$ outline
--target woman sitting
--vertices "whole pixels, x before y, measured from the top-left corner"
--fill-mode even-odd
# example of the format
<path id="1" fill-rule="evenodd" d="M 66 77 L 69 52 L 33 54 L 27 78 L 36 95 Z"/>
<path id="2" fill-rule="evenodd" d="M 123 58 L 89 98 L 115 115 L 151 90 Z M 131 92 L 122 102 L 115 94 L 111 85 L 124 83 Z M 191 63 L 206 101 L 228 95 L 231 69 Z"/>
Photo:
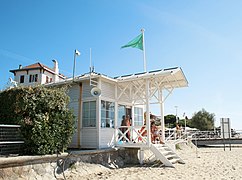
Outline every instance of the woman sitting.
<path id="1" fill-rule="evenodd" d="M 157 140 L 158 140 L 160 144 L 164 144 L 161 139 L 161 136 L 159 130 L 155 124 L 154 120 L 152 123 L 151 121 L 151 142 L 155 144 Z"/>

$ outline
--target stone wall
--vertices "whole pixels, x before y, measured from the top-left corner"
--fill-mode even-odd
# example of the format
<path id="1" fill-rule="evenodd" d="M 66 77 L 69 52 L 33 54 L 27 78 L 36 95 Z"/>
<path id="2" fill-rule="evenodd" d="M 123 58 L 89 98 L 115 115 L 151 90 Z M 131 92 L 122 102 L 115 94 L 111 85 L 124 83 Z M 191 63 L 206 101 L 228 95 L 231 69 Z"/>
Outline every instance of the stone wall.
<path id="1" fill-rule="evenodd" d="M 96 173 L 109 170 L 113 168 L 118 168 L 123 167 L 128 164 L 138 164 L 139 162 L 137 154 L 138 154 L 138 149 L 121 149 L 117 150 L 111 149 L 105 150 L 95 150 L 73 151 L 59 155 L 54 155 L 36 156 L 32 156 L 4 157 L 0 157 L 0 179 L 7 179 L 11 180 L 22 179 L 66 179 L 70 179 L 71 176 L 78 173 L 81 176 L 85 176 L 89 174 L 94 172 Z"/>

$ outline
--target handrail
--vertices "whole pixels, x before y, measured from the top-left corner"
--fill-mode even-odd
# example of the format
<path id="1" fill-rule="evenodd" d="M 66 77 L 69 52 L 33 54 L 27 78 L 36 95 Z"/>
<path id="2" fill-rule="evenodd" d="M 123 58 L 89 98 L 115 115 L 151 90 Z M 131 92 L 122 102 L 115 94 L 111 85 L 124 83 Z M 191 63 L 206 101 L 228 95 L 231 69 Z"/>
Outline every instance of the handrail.
<path id="1" fill-rule="evenodd" d="M 171 139 L 175 134 L 175 131 L 173 131 L 165 140 L 167 141 Z"/>
<path id="2" fill-rule="evenodd" d="M 110 146 L 114 144 L 126 143 L 130 144 L 139 143 L 147 143 L 147 137 L 142 135 L 146 130 L 145 126 L 141 126 L 145 128 L 141 131 L 137 129 L 139 128 L 136 126 L 117 126 L 115 129 L 115 134 L 112 139 L 110 143 L 109 144 Z M 130 133 L 130 139 L 128 139 L 126 135 L 128 133 Z M 124 128 L 125 130 L 125 131 L 123 130 Z M 140 126 L 139 127 L 140 129 Z"/>

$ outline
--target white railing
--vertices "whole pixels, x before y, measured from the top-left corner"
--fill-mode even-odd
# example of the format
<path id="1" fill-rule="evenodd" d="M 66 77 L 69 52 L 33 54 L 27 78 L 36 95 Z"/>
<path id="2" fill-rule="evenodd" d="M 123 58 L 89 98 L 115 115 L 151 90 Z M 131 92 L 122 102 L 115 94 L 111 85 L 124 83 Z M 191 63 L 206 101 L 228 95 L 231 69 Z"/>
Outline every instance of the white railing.
<path id="1" fill-rule="evenodd" d="M 147 142 L 147 137 L 141 135 L 146 131 L 145 127 L 142 131 L 138 130 L 138 128 L 134 126 L 120 126 L 116 128 L 116 136 L 114 140 L 117 140 L 114 142 L 118 143 L 122 142 L 123 143 L 129 143 L 129 144 L 141 142 Z"/>
<path id="2" fill-rule="evenodd" d="M 144 145 L 148 145 L 148 141 L 147 134 L 146 126 L 141 126 L 143 127 L 137 126 L 119 126 L 115 128 L 115 132 L 110 143 L 109 142 L 109 146 L 121 145 L 140 145 L 140 144 Z M 127 135 L 128 134 L 130 135 Z"/>
<path id="3" fill-rule="evenodd" d="M 180 131 L 174 130 L 172 131 L 170 130 L 165 132 L 167 133 L 165 134 L 168 134 L 168 138 L 167 136 L 165 140 L 167 141 L 172 140 L 176 140 L 183 139 L 183 140 L 188 138 L 188 136 L 191 136 L 194 132 L 194 131 L 178 130 Z M 195 133 L 196 132 L 198 131 L 195 131 Z"/>

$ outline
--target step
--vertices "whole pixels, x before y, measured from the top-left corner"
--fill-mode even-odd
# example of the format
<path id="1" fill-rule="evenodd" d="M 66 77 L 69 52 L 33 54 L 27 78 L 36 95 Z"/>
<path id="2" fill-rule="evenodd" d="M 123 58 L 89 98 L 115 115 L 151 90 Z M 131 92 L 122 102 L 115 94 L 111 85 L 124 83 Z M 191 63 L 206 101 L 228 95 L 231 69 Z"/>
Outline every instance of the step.
<path id="1" fill-rule="evenodd" d="M 172 158 L 180 158 L 176 156 L 178 155 L 174 154 L 169 154 L 164 156 L 169 160 Z"/>
<path id="2" fill-rule="evenodd" d="M 175 166 L 171 164 L 179 163 L 183 163 L 183 164 L 185 163 L 171 148 L 165 144 L 153 144 L 153 146 L 156 150 L 153 152 L 155 156 L 155 157 L 151 159 L 160 159 L 161 162 L 166 166 L 174 167 Z"/>
<path id="3" fill-rule="evenodd" d="M 168 160 L 173 164 L 175 164 L 179 162 L 179 159 L 173 158 L 175 159 Z"/>

